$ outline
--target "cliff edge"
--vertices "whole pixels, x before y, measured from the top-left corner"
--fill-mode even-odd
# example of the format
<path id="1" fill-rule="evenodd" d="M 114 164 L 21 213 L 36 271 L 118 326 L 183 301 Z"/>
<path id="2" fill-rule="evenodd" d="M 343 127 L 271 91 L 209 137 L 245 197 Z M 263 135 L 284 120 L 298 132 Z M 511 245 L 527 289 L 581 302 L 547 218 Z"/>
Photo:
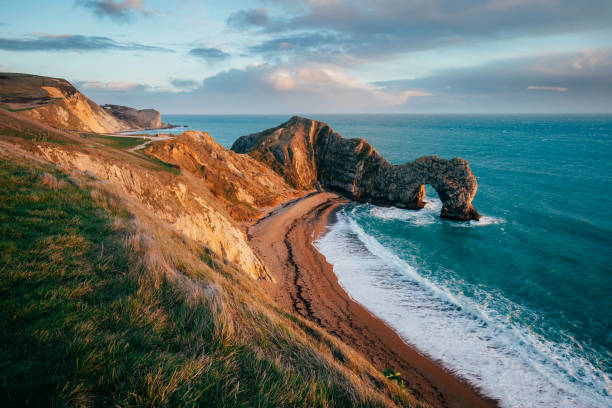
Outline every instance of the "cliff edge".
<path id="1" fill-rule="evenodd" d="M 0 107 L 28 118 L 60 130 L 100 133 L 113 133 L 131 130 L 172 127 L 161 121 L 161 115 L 153 109 L 140 110 L 116 105 L 107 105 L 103 108 L 78 91 L 74 86 L 64 79 L 17 73 L 0 73 Z"/>
<path id="2" fill-rule="evenodd" d="M 448 219 L 464 221 L 481 218 L 471 203 L 477 189 L 477 182 L 467 162 L 459 157 L 449 160 L 431 156 L 422 157 L 402 165 L 392 165 L 363 139 L 345 139 L 324 123 L 296 116 L 277 127 L 242 137 L 235 142 L 231 149 L 239 153 L 247 153 L 254 158 L 267 164 L 286 179 L 289 184 L 299 189 L 308 189 L 320 186 L 341 193 L 356 201 L 414 209 L 422 208 L 425 194 L 424 184 L 429 184 L 436 190 L 443 204 L 440 216 Z"/>
<path id="3" fill-rule="evenodd" d="M 140 129 L 160 129 L 173 127 L 174 126 L 163 122 L 162 121 L 160 112 L 154 109 L 145 109 L 141 110 L 129 107 L 118 105 L 107 104 L 100 106 L 105 110 L 122 121 L 133 129 L 139 130 Z"/>

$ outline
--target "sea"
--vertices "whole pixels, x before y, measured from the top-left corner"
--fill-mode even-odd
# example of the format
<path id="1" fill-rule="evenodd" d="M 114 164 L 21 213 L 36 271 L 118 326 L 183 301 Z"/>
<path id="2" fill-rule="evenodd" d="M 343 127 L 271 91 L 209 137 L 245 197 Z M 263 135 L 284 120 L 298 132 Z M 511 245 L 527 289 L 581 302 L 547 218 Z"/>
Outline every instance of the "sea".
<path id="1" fill-rule="evenodd" d="M 612 116 L 584 115 L 330 115 L 306 115 L 325 122 L 346 138 L 364 138 L 391 162 L 397 165 L 424 155 L 467 159 L 479 185 L 473 204 L 483 216 L 480 221 L 456 222 L 439 219 L 441 203 L 432 187 L 426 185 L 427 205 L 420 211 L 353 203 L 345 206 L 314 244 L 332 265 L 339 281 L 349 295 L 391 326 L 409 344 L 508 407 L 612 407 Z M 206 116 L 164 115 L 164 121 L 188 126 L 171 131 L 207 130 L 220 144 L 229 148 L 237 137 L 279 125 L 290 117 L 286 115 L 254 116 Z"/>

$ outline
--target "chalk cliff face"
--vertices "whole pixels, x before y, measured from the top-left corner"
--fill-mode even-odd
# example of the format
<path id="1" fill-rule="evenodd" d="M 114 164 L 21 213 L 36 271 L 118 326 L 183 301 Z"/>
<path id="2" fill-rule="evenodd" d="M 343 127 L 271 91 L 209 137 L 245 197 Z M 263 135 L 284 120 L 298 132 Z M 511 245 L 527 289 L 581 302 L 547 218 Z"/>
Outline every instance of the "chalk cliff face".
<path id="1" fill-rule="evenodd" d="M 0 106 L 34 120 L 57 129 L 85 132 L 104 133 L 112 133 L 130 130 L 155 128 L 169 126 L 161 122 L 160 113 L 152 109 L 140 110 L 112 105 L 114 108 L 104 109 L 81 93 L 66 80 L 26 74 L 0 73 Z"/>
<path id="2" fill-rule="evenodd" d="M 300 189 L 314 188 L 319 184 L 325 188 L 342 193 L 357 201 L 415 209 L 423 207 L 424 185 L 429 184 L 437 191 L 443 204 L 440 217 L 457 220 L 479 220 L 480 216 L 471 203 L 477 189 L 477 182 L 466 161 L 459 158 L 448 160 L 433 156 L 425 157 L 400 165 L 392 165 L 363 139 L 345 139 L 324 123 L 300 117 L 294 117 L 278 127 L 238 138 L 231 149 L 239 153 L 247 153 L 256 159 L 267 164 L 281 175 L 293 186 Z"/>
<path id="3" fill-rule="evenodd" d="M 140 110 L 124 106 L 107 104 L 100 106 L 105 110 L 122 121 L 133 129 L 158 129 L 171 127 L 171 125 L 162 122 L 161 115 L 159 112 L 153 109 L 148 109 Z"/>
<path id="4" fill-rule="evenodd" d="M 248 244 L 246 234 L 225 212 L 217 203 L 212 192 L 198 180 L 185 176 L 150 170 L 129 162 L 125 157 L 112 157 L 100 150 L 92 150 L 79 147 L 70 147 L 45 144 L 36 147 L 33 151 L 68 172 L 80 171 L 93 178 L 106 181 L 108 189 L 124 199 L 132 212 L 143 219 L 152 218 L 157 222 L 162 222 L 196 242 L 206 245 L 211 251 L 256 279 L 268 279 L 269 276 L 265 266 Z"/>
<path id="5" fill-rule="evenodd" d="M 68 82 L 62 79 L 50 78 L 24 74 L 0 74 L 0 104 L 13 111 L 25 116 L 56 128 L 98 133 L 107 132 L 117 132 L 125 129 L 126 125 L 82 94 Z"/>

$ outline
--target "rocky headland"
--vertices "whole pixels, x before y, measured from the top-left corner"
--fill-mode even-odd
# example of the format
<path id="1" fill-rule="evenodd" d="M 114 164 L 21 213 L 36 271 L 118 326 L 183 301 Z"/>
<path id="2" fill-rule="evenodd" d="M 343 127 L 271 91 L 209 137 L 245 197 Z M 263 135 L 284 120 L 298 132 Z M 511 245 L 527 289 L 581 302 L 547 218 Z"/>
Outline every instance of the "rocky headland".
<path id="1" fill-rule="evenodd" d="M 74 86 L 64 79 L 14 73 L 0 73 L 0 106 L 7 110 L 17 113 L 59 130 L 100 133 L 115 133 L 127 131 L 160 128 L 168 128 L 173 126 L 162 122 L 160 113 L 153 109 L 140 110 L 116 105 L 107 105 L 103 108 L 78 91 Z"/>
<path id="2" fill-rule="evenodd" d="M 105 110 L 129 126 L 134 130 L 153 129 L 166 129 L 175 127 L 175 125 L 162 122 L 162 120 L 160 112 L 154 109 L 147 109 L 139 110 L 134 108 L 118 105 L 107 104 L 100 106 Z"/>
<path id="3" fill-rule="evenodd" d="M 277 127 L 239 138 L 231 148 L 238 153 L 246 153 L 269 166 L 285 178 L 289 184 L 299 189 L 311 189 L 319 186 L 339 193 L 355 201 L 412 209 L 422 208 L 425 195 L 425 184 L 431 185 L 437 192 L 443 204 L 440 216 L 448 219 L 464 221 L 481 218 L 471 203 L 477 190 L 477 182 L 467 162 L 459 158 L 448 160 L 432 156 L 422 157 L 402 165 L 392 165 L 367 142 L 361 139 L 345 139 L 325 123 L 296 116 Z"/>

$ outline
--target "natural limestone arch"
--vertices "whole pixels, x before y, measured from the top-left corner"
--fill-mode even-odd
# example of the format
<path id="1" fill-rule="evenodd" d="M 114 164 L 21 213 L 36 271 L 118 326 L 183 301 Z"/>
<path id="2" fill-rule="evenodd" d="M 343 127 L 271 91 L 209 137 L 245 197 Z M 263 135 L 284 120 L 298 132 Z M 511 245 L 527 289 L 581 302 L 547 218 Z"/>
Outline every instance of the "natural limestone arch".
<path id="1" fill-rule="evenodd" d="M 425 156 L 399 167 L 410 173 L 405 179 L 413 178 L 414 182 L 408 185 L 416 184 L 414 194 L 419 206 L 423 206 L 423 200 L 425 196 L 425 185 L 430 185 L 437 193 L 443 205 L 440 214 L 442 218 L 458 220 L 477 219 L 481 217 L 471 204 L 478 187 L 476 178 L 471 171 L 466 160 L 458 158 L 448 160 L 439 158 L 435 156 Z"/>
<path id="2" fill-rule="evenodd" d="M 319 185 L 327 189 L 338 192 L 356 201 L 414 209 L 423 208 L 424 184 L 430 184 L 438 193 L 443 204 L 440 216 L 444 218 L 463 221 L 481 218 L 471 203 L 477 189 L 476 179 L 465 160 L 458 158 L 448 160 L 432 156 L 422 157 L 402 165 L 392 165 L 363 139 L 345 139 L 324 123 L 296 116 L 277 127 L 239 138 L 231 148 L 238 153 L 247 153 L 256 159 L 267 164 L 297 189 L 312 189 Z"/>

